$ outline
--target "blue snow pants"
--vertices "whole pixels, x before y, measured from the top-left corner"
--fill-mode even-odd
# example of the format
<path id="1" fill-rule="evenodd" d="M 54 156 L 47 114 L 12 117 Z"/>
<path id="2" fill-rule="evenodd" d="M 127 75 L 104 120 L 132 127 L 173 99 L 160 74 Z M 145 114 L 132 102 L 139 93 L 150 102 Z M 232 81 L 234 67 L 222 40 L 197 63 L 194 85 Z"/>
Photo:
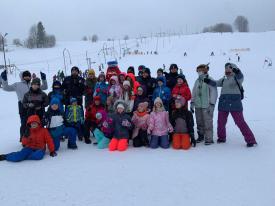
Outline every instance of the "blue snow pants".
<path id="1" fill-rule="evenodd" d="M 53 139 L 55 147 L 55 151 L 58 151 L 60 147 L 60 140 L 62 136 L 68 137 L 68 145 L 76 145 L 76 141 L 77 131 L 75 128 L 71 127 L 70 127 L 61 126 L 53 129 L 49 129 L 49 131 Z"/>
<path id="2" fill-rule="evenodd" d="M 7 154 L 6 159 L 7 161 L 14 162 L 19 162 L 25 160 L 39 160 L 43 159 L 43 158 L 45 154 L 45 150 L 37 150 L 26 147 L 20 151 Z"/>

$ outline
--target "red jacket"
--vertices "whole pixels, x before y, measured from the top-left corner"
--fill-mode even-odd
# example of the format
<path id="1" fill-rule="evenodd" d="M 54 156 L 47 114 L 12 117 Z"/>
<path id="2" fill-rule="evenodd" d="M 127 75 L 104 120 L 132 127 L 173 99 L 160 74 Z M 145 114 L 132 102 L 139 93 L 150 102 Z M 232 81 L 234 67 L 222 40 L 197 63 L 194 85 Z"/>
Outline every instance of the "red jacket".
<path id="1" fill-rule="evenodd" d="M 106 79 L 109 83 L 109 81 L 111 77 L 116 75 L 117 76 L 121 73 L 120 69 L 117 67 L 109 67 L 108 66 L 106 75 Z"/>
<path id="2" fill-rule="evenodd" d="M 98 106 L 93 103 L 94 104 L 89 105 L 87 109 L 86 110 L 85 116 L 85 120 L 87 120 L 97 123 L 99 123 L 99 120 L 96 119 L 96 114 L 99 112 L 104 110 L 104 106 L 100 104 L 99 106 L 98 104 Z"/>
<path id="3" fill-rule="evenodd" d="M 184 83 L 181 85 L 175 84 L 177 85 L 173 88 L 172 93 L 172 95 L 174 98 L 176 94 L 177 97 L 179 95 L 185 98 L 186 102 L 190 100 L 191 98 L 191 93 L 190 89 L 186 83 Z"/>
<path id="4" fill-rule="evenodd" d="M 130 73 L 129 72 L 126 76 L 126 78 L 129 77 L 132 79 L 133 87 L 133 91 L 136 96 L 137 93 L 137 89 L 140 85 L 140 84 L 137 80 L 136 82 L 136 78 L 134 74 Z"/>
<path id="5" fill-rule="evenodd" d="M 22 140 L 22 144 L 27 147 L 29 148 L 42 150 L 46 150 L 46 145 L 47 145 L 50 152 L 54 152 L 55 150 L 53 140 L 50 134 L 46 128 L 41 127 L 41 124 L 39 116 L 35 115 L 33 115 L 29 117 L 27 123 L 28 125 L 34 122 L 37 122 L 39 125 L 39 127 L 34 129 L 31 128 L 30 131 L 30 135 L 27 137 L 23 137 Z"/>

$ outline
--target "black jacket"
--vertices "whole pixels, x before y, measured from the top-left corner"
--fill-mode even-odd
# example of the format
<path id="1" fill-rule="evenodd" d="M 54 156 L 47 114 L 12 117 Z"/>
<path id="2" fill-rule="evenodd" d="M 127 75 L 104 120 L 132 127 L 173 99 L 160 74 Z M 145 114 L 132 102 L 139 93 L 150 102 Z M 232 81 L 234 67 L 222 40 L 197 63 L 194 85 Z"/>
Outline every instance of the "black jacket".
<path id="1" fill-rule="evenodd" d="M 81 105 L 82 105 L 82 98 L 84 94 L 85 88 L 85 81 L 82 77 L 76 76 L 78 77 L 69 76 L 65 78 L 63 82 L 62 87 L 63 90 L 65 95 L 64 97 L 65 101 L 65 105 L 69 105 L 70 103 L 70 98 L 72 97 L 77 98 L 78 104 Z"/>
<path id="2" fill-rule="evenodd" d="M 185 120 L 187 127 L 189 135 L 190 134 L 194 134 L 194 121 L 192 113 L 186 109 L 180 108 L 182 109 L 178 109 L 174 110 L 171 116 L 171 118 L 170 120 L 173 127 L 176 127 L 176 120 L 180 118 L 184 120 Z"/>

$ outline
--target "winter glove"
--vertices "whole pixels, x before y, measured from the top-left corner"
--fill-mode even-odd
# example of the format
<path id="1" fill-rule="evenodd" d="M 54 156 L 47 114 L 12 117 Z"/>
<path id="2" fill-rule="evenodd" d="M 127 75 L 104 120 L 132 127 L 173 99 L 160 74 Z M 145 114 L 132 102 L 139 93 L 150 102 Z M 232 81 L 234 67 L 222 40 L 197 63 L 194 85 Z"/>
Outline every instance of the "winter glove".
<path id="1" fill-rule="evenodd" d="M 1 75 L 2 79 L 5 81 L 9 80 L 8 79 L 7 74 L 7 70 L 6 70 L 2 72 Z"/>
<path id="2" fill-rule="evenodd" d="M 108 128 L 108 126 L 109 126 L 107 121 L 104 121 L 102 125 L 104 128 Z"/>
<path id="3" fill-rule="evenodd" d="M 57 156 L 57 154 L 54 150 L 53 152 L 50 152 L 50 156 L 53 157 Z"/>
<path id="4" fill-rule="evenodd" d="M 3 81 L 7 81 L 7 71 L 6 70 L 1 73 L 1 78 L 2 76 Z"/>
<path id="5" fill-rule="evenodd" d="M 190 136 L 190 141 L 192 146 L 195 147 L 196 147 L 196 141 L 193 133 L 191 133 Z"/>
<path id="6" fill-rule="evenodd" d="M 173 128 L 174 127 L 169 127 L 168 130 L 169 133 L 172 133 L 174 131 Z"/>
<path id="7" fill-rule="evenodd" d="M 195 108 L 194 103 L 191 103 L 190 107 L 190 111 L 194 114 L 195 110 L 194 111 Z"/>
<path id="8" fill-rule="evenodd" d="M 32 108 L 36 106 L 32 103 L 28 103 L 27 107 L 28 106 L 30 108 Z"/>
<path id="9" fill-rule="evenodd" d="M 96 93 L 99 93 L 100 92 L 100 88 L 97 88 L 96 91 Z"/>
<path id="10" fill-rule="evenodd" d="M 212 81 L 208 78 L 204 78 L 203 82 L 204 81 L 207 85 L 208 84 Z"/>
<path id="11" fill-rule="evenodd" d="M 44 81 L 45 79 L 46 81 L 46 74 L 42 72 L 40 72 L 41 79 Z"/>
<path id="12" fill-rule="evenodd" d="M 147 129 L 147 134 L 150 135 L 151 135 L 151 130 L 149 129 Z"/>
<path id="13" fill-rule="evenodd" d="M 232 69 L 233 73 L 238 74 L 240 73 L 240 70 L 238 68 L 234 68 Z"/>
<path id="14" fill-rule="evenodd" d="M 122 122 L 122 126 L 126 127 L 130 127 L 131 125 L 131 123 L 127 120 L 123 120 Z"/>

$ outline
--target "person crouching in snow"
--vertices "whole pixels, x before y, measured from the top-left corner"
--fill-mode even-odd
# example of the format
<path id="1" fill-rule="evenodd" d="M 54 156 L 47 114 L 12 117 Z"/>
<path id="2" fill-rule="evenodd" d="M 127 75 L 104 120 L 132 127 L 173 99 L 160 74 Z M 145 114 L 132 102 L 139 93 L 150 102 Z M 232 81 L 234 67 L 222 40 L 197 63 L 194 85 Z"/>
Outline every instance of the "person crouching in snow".
<path id="1" fill-rule="evenodd" d="M 65 114 L 65 126 L 75 128 L 77 131 L 78 137 L 81 142 L 83 139 L 83 130 L 84 118 L 84 114 L 83 110 L 81 106 L 77 104 L 77 99 L 73 97 L 70 100 L 70 105 L 67 106 Z M 91 144 L 91 141 L 84 140 L 86 144 Z"/>
<path id="2" fill-rule="evenodd" d="M 21 151 L 11 153 L 2 155 L 0 155 L 0 161 L 2 160 L 6 160 L 12 162 L 19 162 L 25 160 L 39 160 L 43 159 L 44 156 L 46 151 L 46 145 L 47 145 L 50 152 L 50 156 L 54 157 L 58 154 L 55 151 L 55 149 L 53 141 L 47 129 L 42 127 L 40 119 L 38 115 L 33 115 L 28 118 L 27 123 L 27 127 L 24 135 L 22 139 L 22 143 L 24 147 Z"/>
<path id="3" fill-rule="evenodd" d="M 113 120 L 109 117 L 108 117 L 107 113 L 103 110 L 96 114 L 96 119 L 98 120 L 98 124 L 97 128 L 95 128 L 93 132 L 95 139 L 96 137 L 97 144 L 97 148 L 99 149 L 103 149 L 108 148 L 110 141 L 110 140 L 113 136 L 113 128 L 111 128 L 112 123 L 113 125 Z"/>
<path id="4" fill-rule="evenodd" d="M 191 106 L 191 110 L 194 114 L 194 109 L 196 118 L 198 135 L 197 144 L 204 141 L 205 145 L 210 145 L 214 143 L 213 138 L 213 115 L 218 94 L 217 88 L 212 78 L 208 75 L 209 67 L 208 65 L 202 64 L 197 67 L 197 72 L 199 76 L 194 85 L 192 92 Z M 210 79 L 213 83 L 206 83 L 207 79 Z"/>
<path id="5" fill-rule="evenodd" d="M 150 147 L 154 149 L 160 147 L 165 148 L 163 149 L 169 148 L 169 143 L 168 132 L 171 133 L 173 132 L 173 128 L 169 120 L 169 116 L 167 111 L 165 111 L 162 101 L 159 97 L 157 97 L 154 102 L 153 112 L 150 115 L 149 122 L 149 126 L 147 132 L 151 137 L 150 143 Z"/>
<path id="6" fill-rule="evenodd" d="M 194 148 L 196 145 L 196 141 L 194 137 L 194 122 L 192 113 L 185 108 L 186 100 L 182 97 L 177 97 L 175 101 L 175 109 L 172 113 L 171 120 L 171 122 L 174 128 L 174 133 L 172 139 L 172 147 L 175 149 L 182 149 L 186 150 L 190 148 L 192 144 Z"/>
<path id="7" fill-rule="evenodd" d="M 142 102 L 144 103 L 139 103 L 137 110 L 137 111 L 134 112 L 132 119 L 132 123 L 133 123 L 135 127 L 133 131 L 132 137 L 133 141 L 133 146 L 136 147 L 148 146 L 149 144 L 149 142 L 147 132 L 149 122 L 148 103 L 149 102 Z"/>
<path id="8" fill-rule="evenodd" d="M 104 105 L 101 104 L 101 100 L 100 96 L 95 96 L 93 100 L 93 103 L 87 107 L 85 115 L 84 131 L 84 135 L 85 141 L 88 145 L 89 144 L 91 143 L 90 135 L 90 131 L 93 131 L 97 126 L 99 122 L 98 121 L 96 117 L 96 114 L 100 111 L 104 110 Z"/>
<path id="9" fill-rule="evenodd" d="M 131 119 L 129 115 L 125 113 L 126 104 L 121 101 L 120 101 L 116 103 L 116 113 L 111 116 L 113 122 L 112 127 L 113 129 L 114 127 L 114 134 L 109 145 L 109 150 L 112 151 L 118 150 L 119 151 L 123 151 L 127 150 L 128 146 L 129 132 L 132 128 L 133 126 L 131 122 Z"/>
<path id="10" fill-rule="evenodd" d="M 50 106 L 47 111 L 45 116 L 46 116 L 47 127 L 50 133 L 53 140 L 55 146 L 55 150 L 58 151 L 60 146 L 60 142 L 63 136 L 68 137 L 68 149 L 77 149 L 76 141 L 77 131 L 75 128 L 71 127 L 65 127 L 64 122 L 64 115 L 63 108 L 60 108 L 60 100 L 56 98 L 52 98 L 51 103 L 50 101 Z"/>

